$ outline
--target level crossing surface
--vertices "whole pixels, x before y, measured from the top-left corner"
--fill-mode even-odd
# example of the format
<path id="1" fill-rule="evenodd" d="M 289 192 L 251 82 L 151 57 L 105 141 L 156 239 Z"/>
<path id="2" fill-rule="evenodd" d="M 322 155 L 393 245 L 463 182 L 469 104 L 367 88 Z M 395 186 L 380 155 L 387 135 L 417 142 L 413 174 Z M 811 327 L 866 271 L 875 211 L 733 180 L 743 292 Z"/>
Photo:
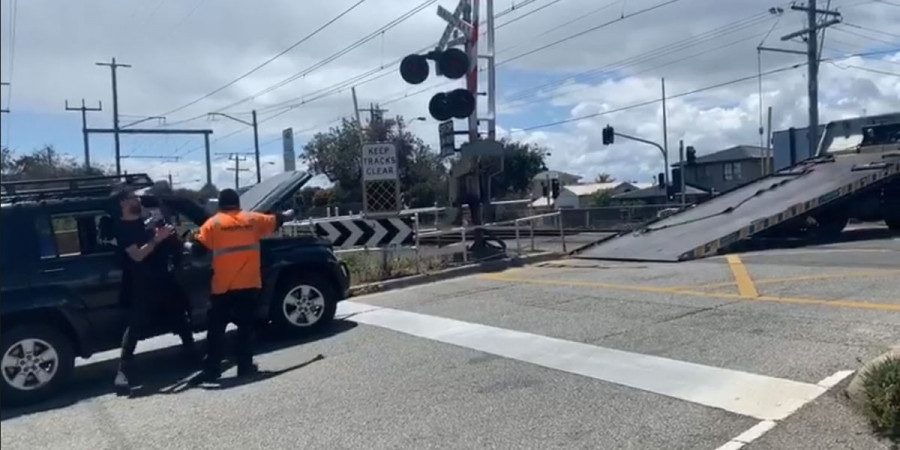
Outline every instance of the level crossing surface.
<path id="1" fill-rule="evenodd" d="M 676 264 L 563 260 L 352 298 L 339 307 L 337 323 L 323 334 L 302 340 L 263 339 L 257 359 L 264 373 L 257 379 L 239 382 L 228 369 L 221 384 L 187 388 L 180 382 L 192 373 L 177 364 L 177 338 L 167 336 L 143 345 L 148 391 L 137 399 L 116 398 L 110 388 L 117 361 L 115 351 L 79 361 L 72 393 L 56 401 L 26 409 L 3 409 L 1 440 L 4 449 L 207 449 L 240 448 L 426 449 L 730 449 L 746 439 L 746 450 L 846 449 L 883 450 L 891 447 L 870 435 L 865 421 L 848 407 L 841 392 L 855 368 L 900 341 L 900 303 L 894 282 L 900 274 L 900 238 L 882 235 L 878 240 L 716 257 Z"/>

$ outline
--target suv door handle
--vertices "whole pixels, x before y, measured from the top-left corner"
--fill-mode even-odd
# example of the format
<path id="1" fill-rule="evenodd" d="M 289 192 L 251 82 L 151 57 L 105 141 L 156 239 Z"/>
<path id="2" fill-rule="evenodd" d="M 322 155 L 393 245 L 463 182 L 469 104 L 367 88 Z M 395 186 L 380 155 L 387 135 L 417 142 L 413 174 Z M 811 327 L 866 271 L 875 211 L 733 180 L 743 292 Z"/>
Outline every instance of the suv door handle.
<path id="1" fill-rule="evenodd" d="M 48 274 L 53 273 L 57 273 L 62 272 L 66 269 L 62 268 L 55 268 L 51 269 L 47 269 L 41 270 L 41 273 Z"/>

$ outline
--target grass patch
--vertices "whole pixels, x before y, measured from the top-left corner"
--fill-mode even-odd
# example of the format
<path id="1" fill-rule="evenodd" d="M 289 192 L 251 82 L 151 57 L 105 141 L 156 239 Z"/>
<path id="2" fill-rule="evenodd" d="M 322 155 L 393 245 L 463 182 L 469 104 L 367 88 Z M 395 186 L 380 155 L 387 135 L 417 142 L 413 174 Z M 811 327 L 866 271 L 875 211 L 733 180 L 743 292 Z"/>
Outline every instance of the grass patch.
<path id="1" fill-rule="evenodd" d="M 404 254 L 392 254 L 391 252 L 373 251 L 345 254 L 338 257 L 347 264 L 351 277 L 351 285 L 357 285 L 414 275 L 421 273 L 427 273 L 446 268 L 456 265 L 453 255 L 434 257 L 420 257 L 418 267 L 414 255 Z"/>
<path id="2" fill-rule="evenodd" d="M 875 365 L 863 375 L 863 392 L 866 401 L 865 412 L 878 434 L 895 442 L 900 441 L 900 357 L 890 357 Z"/>

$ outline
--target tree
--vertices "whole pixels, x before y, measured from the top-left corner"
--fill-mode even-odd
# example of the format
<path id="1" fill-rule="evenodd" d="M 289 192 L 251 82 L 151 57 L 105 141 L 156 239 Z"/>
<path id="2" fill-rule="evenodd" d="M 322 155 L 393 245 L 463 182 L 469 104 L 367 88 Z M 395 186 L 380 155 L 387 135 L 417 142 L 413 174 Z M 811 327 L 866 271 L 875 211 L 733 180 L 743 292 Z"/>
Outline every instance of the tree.
<path id="1" fill-rule="evenodd" d="M 312 198 L 311 206 L 316 207 L 325 207 L 330 205 L 332 201 L 332 191 L 327 189 L 317 189 Z"/>
<path id="2" fill-rule="evenodd" d="M 616 181 L 614 177 L 607 173 L 599 173 L 594 179 L 594 183 L 611 183 Z"/>
<path id="3" fill-rule="evenodd" d="M 317 174 L 324 174 L 335 184 L 332 201 L 336 203 L 358 203 L 362 201 L 361 148 L 361 132 L 365 134 L 365 142 L 390 142 L 396 146 L 398 159 L 398 173 L 401 189 L 411 206 L 427 206 L 446 197 L 446 170 L 437 154 L 430 149 L 423 141 L 405 130 L 405 122 L 401 117 L 370 123 L 361 130 L 354 120 L 344 119 L 341 125 L 331 128 L 328 132 L 316 134 L 303 148 L 301 159 L 308 164 L 311 172 Z"/>
<path id="4" fill-rule="evenodd" d="M 2 148 L 2 175 L 5 180 L 27 180 L 61 178 L 108 174 L 108 169 L 95 167 L 87 168 L 79 164 L 74 158 L 57 152 L 53 147 L 48 145 L 43 148 L 24 155 L 17 155 L 8 148 Z"/>
<path id="5" fill-rule="evenodd" d="M 610 190 L 601 190 L 590 194 L 590 200 L 592 205 L 598 207 L 606 207 L 612 205 L 612 194 Z"/>
<path id="6" fill-rule="evenodd" d="M 491 194 L 494 199 L 501 199 L 511 197 L 520 197 L 531 189 L 533 178 L 541 172 L 547 170 L 543 157 L 548 153 L 547 149 L 536 144 L 512 141 L 505 137 L 499 142 L 504 146 L 506 151 L 503 163 L 503 171 L 491 178 Z M 500 168 L 498 157 L 490 163 L 492 174 Z"/>

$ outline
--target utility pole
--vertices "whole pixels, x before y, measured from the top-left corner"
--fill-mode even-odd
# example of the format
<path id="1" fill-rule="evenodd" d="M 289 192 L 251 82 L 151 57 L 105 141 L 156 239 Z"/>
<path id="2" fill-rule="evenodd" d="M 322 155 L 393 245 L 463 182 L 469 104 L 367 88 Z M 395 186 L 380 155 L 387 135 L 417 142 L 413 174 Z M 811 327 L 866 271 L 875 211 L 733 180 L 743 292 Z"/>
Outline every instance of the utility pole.
<path id="1" fill-rule="evenodd" d="M 102 103 L 98 101 L 98 107 L 95 108 L 91 107 L 86 107 L 84 99 L 81 99 L 81 107 L 69 107 L 67 99 L 65 103 L 65 111 L 80 111 L 82 119 L 83 144 L 84 156 L 84 162 L 85 168 L 91 168 L 90 160 L 89 139 L 89 135 L 87 131 L 87 112 L 89 111 L 93 112 L 98 111 L 102 111 Z"/>
<path id="2" fill-rule="evenodd" d="M 663 131 L 663 138 L 664 174 L 665 185 L 668 186 L 669 182 L 668 150 L 667 116 L 666 98 L 665 79 L 663 78 L 661 79 L 662 99 L 662 109 Z"/>
<path id="3" fill-rule="evenodd" d="M 256 110 L 251 111 L 252 117 L 252 121 L 250 122 L 234 117 L 224 113 L 216 112 L 211 112 L 207 114 L 210 116 L 221 116 L 243 124 L 252 127 L 254 136 L 254 155 L 256 163 L 256 170 L 257 184 L 261 182 L 261 168 L 259 144 L 258 133 L 258 127 L 257 114 Z"/>
<path id="4" fill-rule="evenodd" d="M 120 133 L 118 106 L 117 81 L 117 70 L 119 67 L 130 68 L 130 65 L 117 63 L 115 58 L 113 57 L 109 63 L 101 62 L 96 63 L 97 66 L 108 66 L 111 70 L 112 91 L 113 109 L 113 122 L 116 168 L 116 174 L 121 175 L 121 159 L 120 140 L 119 131 Z"/>
<path id="5" fill-rule="evenodd" d="M 373 124 L 377 122 L 381 122 L 383 119 L 383 114 L 389 110 L 380 108 L 380 105 L 376 104 L 370 104 L 370 108 L 364 109 L 358 109 L 357 112 L 361 111 L 365 111 L 370 113 L 370 123 Z"/>
<path id="6" fill-rule="evenodd" d="M 247 158 L 236 153 L 229 155 L 229 160 L 234 161 L 234 168 L 229 168 L 226 170 L 234 171 L 235 175 L 234 181 L 235 183 L 235 190 L 238 190 L 240 187 L 240 173 L 251 171 L 247 168 L 241 168 L 240 163 L 247 160 Z"/>
<path id="7" fill-rule="evenodd" d="M 0 113 L 10 113 L 9 109 L 7 108 L 2 108 L 1 110 L 0 108 Z M 0 82 L 0 86 L 10 86 L 10 83 L 8 82 Z"/>
<path id="8" fill-rule="evenodd" d="M 819 129 L 818 92 L 819 46 L 818 31 L 823 30 L 833 25 L 841 23 L 842 19 L 841 13 L 837 11 L 817 9 L 816 0 L 808 0 L 807 6 L 792 5 L 791 9 L 795 11 L 802 11 L 807 13 L 807 28 L 782 36 L 780 41 L 787 41 L 799 37 L 803 38 L 807 47 L 805 52 L 795 50 L 758 47 L 762 50 L 789 53 L 802 54 L 807 57 L 808 81 L 808 109 L 809 119 L 808 138 L 809 152 L 811 156 L 817 156 L 819 149 Z"/>

